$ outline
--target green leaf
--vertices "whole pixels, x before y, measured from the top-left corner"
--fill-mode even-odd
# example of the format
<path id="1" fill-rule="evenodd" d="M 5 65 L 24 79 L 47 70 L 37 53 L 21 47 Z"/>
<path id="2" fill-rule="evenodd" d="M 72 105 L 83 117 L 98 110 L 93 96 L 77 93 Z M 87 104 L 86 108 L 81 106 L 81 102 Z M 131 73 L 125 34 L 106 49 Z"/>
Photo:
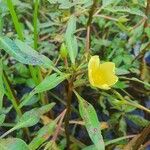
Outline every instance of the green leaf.
<path id="1" fill-rule="evenodd" d="M 62 2 L 60 4 L 59 9 L 68 9 L 72 7 L 73 6 L 73 2 L 72 4 L 69 0 L 62 0 Z M 58 0 L 59 2 L 61 1 L 59 0 Z"/>
<path id="2" fill-rule="evenodd" d="M 69 20 L 68 23 L 65 36 L 65 40 L 69 55 L 70 59 L 73 64 L 75 64 L 75 60 L 78 52 L 78 49 L 77 40 L 74 34 L 76 30 L 76 17 L 73 15 L 72 15 Z"/>
<path id="3" fill-rule="evenodd" d="M 127 115 L 126 115 L 129 120 L 130 120 L 137 125 L 141 127 L 147 127 L 145 126 L 149 125 L 150 121 L 149 121 L 138 115 L 135 115 L 129 114 Z"/>
<path id="4" fill-rule="evenodd" d="M 0 117 L 0 127 L 2 125 L 5 120 L 6 115 L 5 114 L 1 114 Z"/>
<path id="5" fill-rule="evenodd" d="M 46 77 L 41 83 L 34 88 L 33 92 L 34 94 L 43 92 L 54 88 L 55 87 L 67 78 L 68 75 L 64 74 L 63 76 L 63 74 L 59 75 L 55 73 L 51 75 Z"/>
<path id="6" fill-rule="evenodd" d="M 115 2 L 117 1 L 115 0 L 102 0 L 102 6 L 103 8 L 108 6 L 109 5 L 110 5 Z"/>
<path id="7" fill-rule="evenodd" d="M 2 109 L 3 98 L 4 94 L 4 89 L 2 76 L 3 72 L 2 60 L 0 60 L 0 109 Z"/>
<path id="8" fill-rule="evenodd" d="M 58 0 L 47 0 L 50 4 L 54 4 L 58 3 Z"/>
<path id="9" fill-rule="evenodd" d="M 55 87 L 68 77 L 68 75 L 62 75 L 64 74 L 57 76 L 59 75 L 55 73 L 51 75 L 46 77 L 43 81 L 32 90 L 27 97 L 23 100 L 19 106 L 20 108 L 26 104 L 32 97 L 34 95 L 37 93 L 41 93 L 42 92 L 53 89 Z"/>
<path id="10" fill-rule="evenodd" d="M 48 112 L 55 104 L 56 103 L 52 103 L 47 105 L 40 107 L 42 108 L 35 108 L 31 110 L 24 113 L 21 117 L 16 125 L 1 136 L 0 138 L 3 138 L 4 137 L 15 130 L 26 127 L 29 127 L 34 125 L 38 123 L 40 119 L 41 115 L 43 115 L 43 114 Z"/>
<path id="11" fill-rule="evenodd" d="M 124 89 L 128 87 L 128 84 L 122 81 L 118 81 L 114 86 L 116 88 L 120 89 Z"/>
<path id="12" fill-rule="evenodd" d="M 96 149 L 99 150 L 104 150 L 105 148 L 103 138 L 101 134 L 100 125 L 99 121 L 97 117 L 97 115 L 93 106 L 82 98 L 78 93 L 74 91 L 79 101 L 79 108 L 80 114 L 85 123 L 86 128 L 91 139 L 95 145 Z"/>
<path id="13" fill-rule="evenodd" d="M 23 140 L 16 138 L 8 138 L 6 139 L 0 139 L 0 150 L 30 150 L 28 146 Z"/>
<path id="14" fill-rule="evenodd" d="M 15 42 L 8 38 L 9 37 L 4 37 L 0 36 L 0 48 L 4 49 L 8 54 L 12 56 L 18 61 L 24 64 L 35 65 L 42 66 L 46 68 L 53 68 L 53 64 L 51 60 L 45 56 L 40 54 L 25 43 L 19 40 L 15 40 Z"/>
<path id="15" fill-rule="evenodd" d="M 38 112 L 38 108 L 35 108 L 29 111 L 25 112 L 19 120 L 20 121 L 16 124 L 16 128 L 18 129 L 21 128 L 28 127 L 32 126 L 38 123 L 40 119 L 39 113 Z"/>
<path id="16" fill-rule="evenodd" d="M 148 27 L 147 27 L 144 29 L 146 34 L 147 34 L 147 35 L 150 40 L 150 28 Z"/>
<path id="17" fill-rule="evenodd" d="M 56 142 L 54 140 L 50 140 L 52 141 L 49 141 L 46 145 L 44 149 L 47 150 L 61 150 L 58 146 Z M 74 147 L 71 149 L 76 149 Z"/>
<path id="18" fill-rule="evenodd" d="M 123 116 L 119 121 L 119 130 L 122 134 L 123 132 L 123 135 L 127 135 L 126 134 L 127 127 L 126 122 Z"/>
<path id="19" fill-rule="evenodd" d="M 92 145 L 88 146 L 82 149 L 83 150 L 95 150 L 95 145 Z"/>
<path id="20" fill-rule="evenodd" d="M 0 34 L 2 34 L 3 24 L 4 26 L 4 21 L 2 16 L 0 16 Z M 0 3 L 0 5 L 1 5 L 1 4 Z M 0 13 L 0 15 L 1 15 L 1 14 Z"/>
<path id="21" fill-rule="evenodd" d="M 37 136 L 33 139 L 29 145 L 29 147 L 33 150 L 37 149 L 40 145 L 46 141 L 54 132 L 57 124 L 56 125 L 57 121 L 55 120 L 53 121 L 49 121 L 51 122 L 41 128 L 37 133 Z"/>
<path id="22" fill-rule="evenodd" d="M 121 68 L 117 68 L 116 71 L 117 76 L 118 75 L 123 75 L 131 73 L 126 69 L 119 67 Z"/>
<path id="23" fill-rule="evenodd" d="M 39 108 L 38 107 L 38 111 L 37 111 L 40 116 L 46 113 L 52 109 L 54 107 L 55 103 L 53 102 L 51 103 L 46 105 Z"/>
<path id="24" fill-rule="evenodd" d="M 103 8 L 106 10 L 114 13 L 121 12 L 127 13 L 140 16 L 145 17 L 146 17 L 144 13 L 138 9 L 137 8 L 133 8 L 118 6 L 114 6 L 116 7 L 109 7 Z"/>
<path id="25" fill-rule="evenodd" d="M 131 34 L 131 36 L 129 40 L 130 45 L 131 45 L 137 42 L 141 37 L 144 31 L 144 23 L 142 23 L 142 24 L 138 26 L 138 27 L 133 30 L 132 30 L 130 34 Z M 131 59 L 130 60 L 131 62 Z"/>
<path id="26" fill-rule="evenodd" d="M 40 107 L 42 108 L 35 108 L 27 112 L 25 112 L 19 120 L 19 121 L 16 126 L 17 126 L 17 128 L 29 127 L 34 125 L 39 122 L 39 120 L 41 116 L 42 115 L 50 110 L 55 104 L 56 103 L 52 103 L 47 105 Z"/>

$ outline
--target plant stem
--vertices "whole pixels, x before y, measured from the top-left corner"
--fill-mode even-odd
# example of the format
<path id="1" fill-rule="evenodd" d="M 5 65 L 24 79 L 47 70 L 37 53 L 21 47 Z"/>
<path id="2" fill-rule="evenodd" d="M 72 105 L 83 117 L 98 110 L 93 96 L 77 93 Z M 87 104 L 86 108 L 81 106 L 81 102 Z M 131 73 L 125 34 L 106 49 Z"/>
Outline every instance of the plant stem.
<path id="1" fill-rule="evenodd" d="M 121 77 L 119 78 L 122 79 L 133 81 L 138 82 L 145 85 L 150 88 L 150 84 L 141 80 L 140 80 L 136 78 L 131 77 L 133 78 Z"/>
<path id="2" fill-rule="evenodd" d="M 11 89 L 10 84 L 10 82 L 4 70 L 3 73 L 3 77 L 5 85 L 9 95 L 11 101 L 13 106 L 17 113 L 20 118 L 22 116 L 22 112 L 20 108 L 18 106 L 19 102 L 15 95 L 15 92 Z"/>
<path id="3" fill-rule="evenodd" d="M 148 25 L 148 23 L 150 19 L 150 0 L 147 0 L 147 5 L 145 11 L 145 15 L 148 17 L 146 21 L 145 22 L 144 27 L 147 27 Z"/>
<path id="4" fill-rule="evenodd" d="M 14 127 L 12 128 L 6 132 L 2 135 L 1 134 L 0 139 L 4 138 L 6 136 L 10 133 L 16 130 L 18 128 Z"/>
<path id="5" fill-rule="evenodd" d="M 67 99 L 67 109 L 65 119 L 65 131 L 67 143 L 66 146 L 69 150 L 70 143 L 70 139 L 69 126 L 69 122 L 71 111 L 71 103 L 73 91 L 73 78 L 71 78 L 69 82 L 68 80 L 68 84 Z"/>
<path id="6" fill-rule="evenodd" d="M 66 109 L 61 113 L 61 117 L 59 123 L 58 121 L 58 125 L 54 135 L 53 134 L 53 138 L 50 140 L 54 142 L 56 141 L 58 136 L 61 129 L 61 126 L 63 122 L 64 117 L 66 113 Z"/>
<path id="7" fill-rule="evenodd" d="M 98 0 L 93 0 L 93 4 L 89 12 L 89 16 L 87 24 L 87 26 L 90 26 L 92 22 L 93 17 L 96 6 L 97 6 Z"/>
<path id="8" fill-rule="evenodd" d="M 44 93 L 39 93 L 39 94 L 41 101 L 41 102 L 43 105 L 48 104 L 48 100 L 46 99 L 47 95 L 46 92 L 42 92 Z M 42 74 L 40 69 L 41 68 L 37 67 L 38 71 L 38 78 L 40 82 L 43 80 Z"/>
<path id="9" fill-rule="evenodd" d="M 150 123 L 148 126 L 143 129 L 145 130 L 143 130 L 138 138 L 132 148 L 132 150 L 138 150 L 143 143 L 150 134 Z"/>
<path id="10" fill-rule="evenodd" d="M 147 108 L 137 103 L 126 101 L 125 104 L 136 107 L 137 108 L 138 108 L 147 112 L 150 113 L 150 109 Z"/>
<path id="11" fill-rule="evenodd" d="M 125 103 L 124 104 L 128 105 L 133 106 L 136 108 L 138 108 L 147 112 L 150 113 L 150 110 L 147 108 L 139 104 L 132 101 L 131 101 L 124 99 L 124 97 L 119 93 L 115 90 L 112 90 L 115 95 L 121 100 Z"/>
<path id="12" fill-rule="evenodd" d="M 34 49 L 37 50 L 38 46 L 38 12 L 39 0 L 35 0 L 34 7 L 34 16 L 33 20 L 34 32 Z M 43 79 L 41 71 L 39 67 L 34 67 L 36 68 L 32 68 L 32 70 L 35 69 L 37 69 L 37 73 L 38 77 L 35 76 L 35 78 L 34 78 L 36 82 L 36 84 L 40 84 L 38 83 L 41 82 Z M 44 93 L 39 94 L 41 101 L 42 104 L 44 105 L 48 103 L 48 102 L 45 98 L 46 91 L 44 95 Z M 34 76 L 33 74 L 31 75 Z"/>
<path id="13" fill-rule="evenodd" d="M 34 49 L 37 50 L 38 44 L 38 25 L 37 27 L 38 19 L 38 8 L 39 2 L 38 1 L 40 0 L 36 0 L 34 6 L 34 17 L 33 21 L 34 27 Z"/>
<path id="14" fill-rule="evenodd" d="M 99 0 L 93 0 L 93 4 L 89 12 L 89 15 L 87 23 L 87 29 L 86 42 L 86 46 L 85 51 L 86 49 L 86 54 L 88 57 L 90 46 L 90 28 L 92 21 L 95 9 L 97 5 L 98 1 Z"/>
<path id="15" fill-rule="evenodd" d="M 14 26 L 15 24 L 15 28 L 19 37 L 20 41 L 21 40 L 25 39 L 22 37 L 24 37 L 23 34 L 22 29 L 18 20 L 18 18 L 14 9 L 14 8 L 13 4 L 11 0 L 7 0 L 7 5 L 9 9 L 11 16 L 13 20 Z"/>
<path id="16" fill-rule="evenodd" d="M 126 139 L 135 137 L 137 135 L 127 135 L 129 136 L 125 136 L 114 139 L 107 142 L 105 142 L 105 146 L 107 146 L 111 144 L 113 144 Z"/>
<path id="17" fill-rule="evenodd" d="M 19 102 L 16 96 L 14 91 L 13 90 L 12 88 L 11 90 L 10 82 L 8 78 L 6 73 L 5 72 L 4 70 L 3 73 L 3 77 L 6 88 L 8 92 L 8 96 L 10 99 L 14 108 L 17 113 L 20 119 L 21 115 L 22 117 L 22 111 L 20 107 L 19 109 Z M 30 139 L 29 132 L 28 128 L 24 128 L 23 131 L 24 131 L 24 135 L 28 136 L 27 137 L 27 139 Z"/>

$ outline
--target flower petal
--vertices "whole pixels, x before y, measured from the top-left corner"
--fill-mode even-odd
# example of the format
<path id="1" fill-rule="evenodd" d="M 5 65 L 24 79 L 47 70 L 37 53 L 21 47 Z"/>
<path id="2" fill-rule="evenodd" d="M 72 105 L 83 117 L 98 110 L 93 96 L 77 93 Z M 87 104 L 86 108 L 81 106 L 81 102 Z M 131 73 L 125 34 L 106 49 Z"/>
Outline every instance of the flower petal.
<path id="1" fill-rule="evenodd" d="M 106 84 L 101 85 L 97 86 L 98 88 L 106 90 L 110 89 L 110 87 Z"/>
<path id="2" fill-rule="evenodd" d="M 118 80 L 118 78 L 115 74 L 115 64 L 112 62 L 106 62 L 102 64 L 101 63 L 99 69 L 101 73 L 101 75 L 103 82 L 109 86 L 111 86 L 115 84 Z"/>
<path id="3" fill-rule="evenodd" d="M 88 69 L 98 68 L 100 64 L 100 60 L 98 55 L 94 55 L 96 56 L 92 56 L 89 61 L 88 65 Z"/>
<path id="4" fill-rule="evenodd" d="M 118 81 L 118 77 L 115 74 L 115 64 L 111 62 L 106 62 L 102 64 L 100 64 L 100 61 L 99 56 L 95 55 L 97 56 L 92 56 L 89 62 L 88 67 L 88 74 L 90 83 L 92 86 L 107 90 L 111 88 L 109 87 L 113 85 Z"/>
<path id="5" fill-rule="evenodd" d="M 88 64 L 88 73 L 90 84 L 93 86 L 95 86 L 94 80 L 95 78 L 96 73 L 97 75 L 97 70 L 99 69 L 100 61 L 99 56 L 95 55 L 96 56 L 92 56 Z"/>

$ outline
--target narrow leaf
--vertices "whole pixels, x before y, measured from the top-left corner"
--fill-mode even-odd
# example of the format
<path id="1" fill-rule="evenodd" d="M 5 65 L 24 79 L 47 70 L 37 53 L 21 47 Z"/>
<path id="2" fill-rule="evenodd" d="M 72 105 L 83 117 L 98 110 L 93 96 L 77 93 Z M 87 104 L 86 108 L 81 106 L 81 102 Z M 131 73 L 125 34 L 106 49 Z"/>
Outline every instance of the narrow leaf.
<path id="1" fill-rule="evenodd" d="M 102 6 L 103 8 L 108 6 L 117 1 L 115 0 L 102 0 Z"/>
<path id="2" fill-rule="evenodd" d="M 129 7 L 116 6 L 114 7 L 109 7 L 103 8 L 106 10 L 114 13 L 117 12 L 122 12 L 131 14 L 141 16 L 146 18 L 145 14 L 141 11 L 139 9 L 133 8 L 130 9 Z"/>
<path id="3" fill-rule="evenodd" d="M 78 52 L 77 40 L 74 34 L 76 30 L 76 17 L 73 15 L 72 15 L 69 20 L 68 23 L 66 32 L 65 36 L 65 40 L 69 55 L 70 59 L 73 64 L 75 64 L 75 60 Z"/>
<path id="4" fill-rule="evenodd" d="M 27 97 L 23 100 L 19 106 L 20 108 L 24 106 L 32 97 L 34 95 L 37 93 L 40 93 L 45 91 L 50 90 L 54 88 L 69 76 L 67 75 L 63 75 L 57 76 L 59 75 L 55 73 L 51 75 L 46 77 L 43 81 L 32 90 Z"/>
<path id="5" fill-rule="evenodd" d="M 91 139 L 95 145 L 96 149 L 99 150 L 104 150 L 105 148 L 103 138 L 101 134 L 101 131 L 99 125 L 100 124 L 98 119 L 97 116 L 97 115 L 93 106 L 82 98 L 78 93 L 74 91 L 79 101 L 79 108 L 80 114 L 85 123 L 86 128 Z"/>
<path id="6" fill-rule="evenodd" d="M 82 149 L 83 150 L 95 150 L 95 145 L 92 145 L 88 146 Z"/>
<path id="7" fill-rule="evenodd" d="M 55 73 L 51 75 L 46 77 L 39 85 L 34 88 L 33 92 L 34 94 L 43 92 L 54 88 L 55 87 L 67 78 L 67 75 L 63 74 L 65 75 L 61 75 L 57 76 L 59 75 Z"/>
<path id="8" fill-rule="evenodd" d="M 25 112 L 19 120 L 19 121 L 16 126 L 19 128 L 28 127 L 32 126 L 39 122 L 41 115 L 42 115 L 50 110 L 55 104 L 56 103 L 52 103 L 47 105 L 40 107 L 42 108 L 35 108 L 27 112 Z"/>
<path id="9" fill-rule="evenodd" d="M 43 115 L 43 114 L 48 112 L 55 104 L 56 103 L 52 103 L 47 105 L 40 107 L 42 108 L 35 108 L 31 110 L 24 113 L 21 117 L 16 125 L 12 128 L 3 134 L 0 138 L 0 139 L 4 137 L 15 130 L 26 127 L 30 127 L 38 123 L 40 119 L 41 115 Z"/>
<path id="10" fill-rule="evenodd" d="M 29 145 L 29 147 L 33 150 L 37 149 L 40 145 L 48 139 L 54 132 L 57 124 L 56 125 L 57 121 L 51 121 L 51 122 L 44 126 L 38 131 L 37 136 L 33 139 Z"/>
<path id="11" fill-rule="evenodd" d="M 6 51 L 9 55 L 13 56 L 16 60 L 24 64 L 35 65 L 42 66 L 46 68 L 51 68 L 49 67 L 53 68 L 53 64 L 51 60 L 45 56 L 40 54 L 25 43 L 19 40 L 15 40 L 15 42 L 8 38 L 9 37 L 4 37 L 0 36 L 0 48 L 1 48 Z"/>
<path id="12" fill-rule="evenodd" d="M 3 81 L 2 77 L 3 71 L 2 60 L 0 60 L 0 109 L 2 109 L 3 102 L 4 90 Z"/>
<path id="13" fill-rule="evenodd" d="M 145 127 L 149 125 L 150 121 L 147 120 L 140 116 L 136 115 L 129 114 L 128 113 L 127 118 L 133 122 L 134 123 L 141 127 Z"/>
<path id="14" fill-rule="evenodd" d="M 6 115 L 5 114 L 1 114 L 0 117 L 0 127 L 2 125 L 5 120 Z"/>

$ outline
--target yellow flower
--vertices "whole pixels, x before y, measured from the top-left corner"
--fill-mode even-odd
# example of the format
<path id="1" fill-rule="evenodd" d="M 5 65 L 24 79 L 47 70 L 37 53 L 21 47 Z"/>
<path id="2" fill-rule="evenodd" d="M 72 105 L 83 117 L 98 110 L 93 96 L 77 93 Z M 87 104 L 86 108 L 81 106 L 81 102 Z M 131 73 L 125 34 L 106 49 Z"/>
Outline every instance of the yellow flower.
<path id="1" fill-rule="evenodd" d="M 115 74 L 115 64 L 112 62 L 107 62 L 100 64 L 100 61 L 99 56 L 95 55 L 96 56 L 92 56 L 89 62 L 88 67 L 88 73 L 90 84 L 94 87 L 96 87 L 107 90 L 108 89 L 118 81 L 118 78 Z"/>

